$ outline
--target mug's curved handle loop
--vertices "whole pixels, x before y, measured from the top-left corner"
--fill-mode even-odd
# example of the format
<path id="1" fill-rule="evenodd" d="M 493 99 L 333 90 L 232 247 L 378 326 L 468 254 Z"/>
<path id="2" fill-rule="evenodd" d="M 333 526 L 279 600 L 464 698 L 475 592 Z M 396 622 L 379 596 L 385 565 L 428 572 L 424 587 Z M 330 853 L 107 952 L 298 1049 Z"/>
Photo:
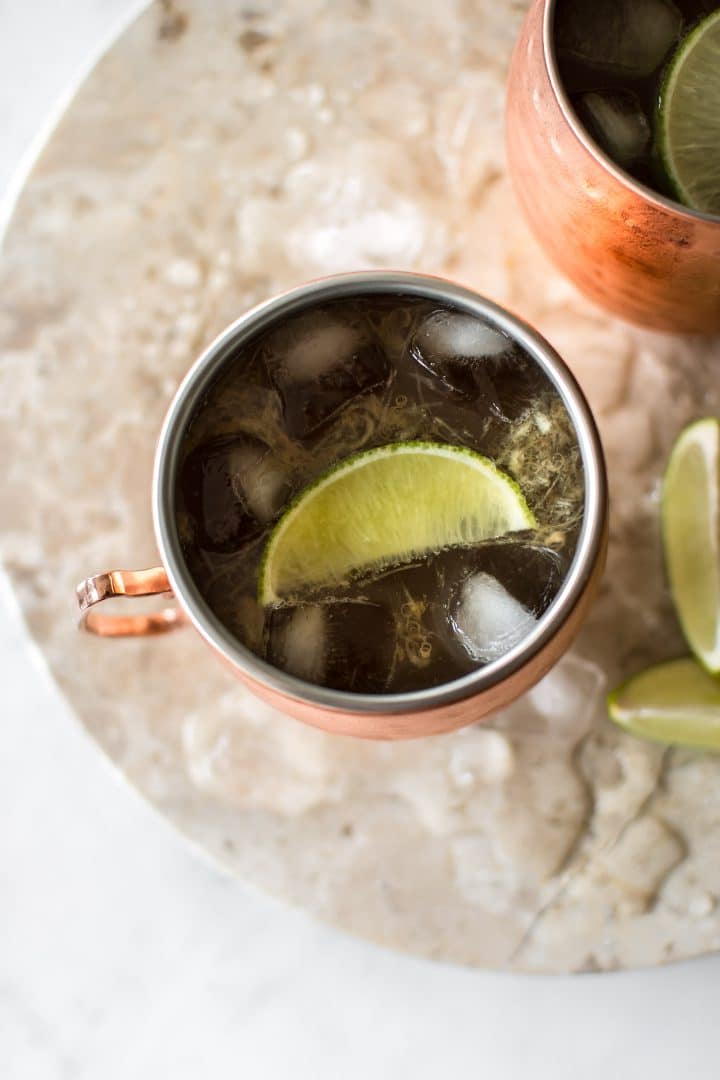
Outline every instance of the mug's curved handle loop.
<path id="1" fill-rule="evenodd" d="M 186 613 L 176 604 L 157 612 L 129 615 L 105 614 L 92 610 L 95 606 L 112 597 L 140 597 L 173 592 L 163 566 L 137 571 L 114 570 L 89 577 L 78 585 L 76 592 L 79 609 L 79 628 L 100 636 L 118 637 L 152 635 L 164 633 L 183 625 L 187 620 Z"/>

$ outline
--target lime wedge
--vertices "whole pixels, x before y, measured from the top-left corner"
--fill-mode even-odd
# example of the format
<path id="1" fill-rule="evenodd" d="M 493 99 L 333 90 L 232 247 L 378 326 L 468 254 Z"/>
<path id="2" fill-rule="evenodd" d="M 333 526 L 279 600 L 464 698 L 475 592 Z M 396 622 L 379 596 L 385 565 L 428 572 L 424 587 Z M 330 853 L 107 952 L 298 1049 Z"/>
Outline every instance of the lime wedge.
<path id="1" fill-rule="evenodd" d="M 660 151 L 666 171 L 679 199 L 689 207 L 710 214 L 720 214 L 720 10 L 716 10 L 691 31 L 679 45 L 670 63 L 661 91 L 658 109 L 658 138 Z"/>
<path id="2" fill-rule="evenodd" d="M 663 483 L 662 498 L 662 526 L 666 563 L 675 605 L 688 644 L 700 662 L 712 673 L 720 673 L 720 554 L 719 550 L 720 454 L 720 422 L 712 417 L 692 424 L 681 434 L 672 451 Z"/>
<path id="3" fill-rule="evenodd" d="M 278 522 L 267 544 L 260 573 L 259 601 L 271 605 L 313 586 L 330 586 L 344 582 L 356 571 L 405 562 L 421 554 L 459 545 L 466 545 L 537 526 L 535 519 L 516 483 L 486 458 L 470 450 L 437 443 L 417 441 L 391 444 L 354 455 L 344 460 L 302 492 Z"/>
<path id="4" fill-rule="evenodd" d="M 617 724 L 636 736 L 658 741 L 707 749 L 720 749 L 720 682 L 707 673 L 691 658 L 683 658 L 648 669 L 619 687 L 608 699 L 610 717 Z"/>

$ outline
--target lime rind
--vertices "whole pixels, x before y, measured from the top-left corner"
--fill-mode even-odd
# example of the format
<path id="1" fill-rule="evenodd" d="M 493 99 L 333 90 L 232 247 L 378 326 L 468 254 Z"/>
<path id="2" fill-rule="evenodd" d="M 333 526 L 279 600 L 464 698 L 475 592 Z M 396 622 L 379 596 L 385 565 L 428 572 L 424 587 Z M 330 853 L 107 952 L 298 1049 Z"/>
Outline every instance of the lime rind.
<path id="1" fill-rule="evenodd" d="M 701 21 L 679 44 L 670 62 L 661 87 L 657 111 L 657 138 L 659 153 L 669 181 L 678 200 L 685 205 L 702 213 L 720 216 L 720 9 Z M 689 64 L 695 64 L 695 80 L 687 75 Z"/>
<path id="2" fill-rule="evenodd" d="M 340 461 L 299 494 L 287 508 L 268 539 L 259 572 L 258 601 L 264 606 L 280 602 L 307 587 L 337 584 L 347 574 L 366 569 L 381 569 L 428 552 L 536 527 L 536 521 L 518 484 L 486 457 L 464 447 L 418 440 L 364 450 Z M 480 518 L 464 512 L 443 523 L 437 509 L 448 510 L 447 501 L 454 496 L 451 482 L 436 487 L 429 505 L 423 497 L 437 480 L 432 471 L 443 461 L 439 479 L 449 480 L 457 467 L 464 465 L 475 474 L 474 481 L 481 481 L 487 504 L 496 512 L 497 528 L 492 528 L 490 514 L 483 530 Z M 396 484 L 376 498 L 377 469 L 356 492 L 360 497 L 345 507 L 346 514 L 333 514 L 332 498 L 322 498 L 333 489 L 343 495 L 338 485 L 347 477 L 357 489 L 357 478 L 364 468 L 377 464 L 381 473 L 391 461 L 412 456 L 421 459 L 403 475 L 402 469 L 397 469 Z M 312 527 L 303 538 L 303 518 L 310 512 Z M 464 487 L 468 473 L 454 474 Z"/>
<path id="3" fill-rule="evenodd" d="M 652 667 L 629 679 L 608 696 L 609 715 L 616 724 L 635 736 L 666 744 L 687 746 L 707 750 L 720 750 L 720 681 L 712 676 L 694 660 L 686 657 Z"/>
<path id="4" fill-rule="evenodd" d="M 720 541 L 720 472 L 720 421 L 714 418 L 705 418 L 692 424 L 684 430 L 673 448 L 663 482 L 661 508 L 661 522 L 668 577 L 679 620 L 689 646 L 700 663 L 712 674 L 720 674 L 720 559 L 717 551 Z"/>

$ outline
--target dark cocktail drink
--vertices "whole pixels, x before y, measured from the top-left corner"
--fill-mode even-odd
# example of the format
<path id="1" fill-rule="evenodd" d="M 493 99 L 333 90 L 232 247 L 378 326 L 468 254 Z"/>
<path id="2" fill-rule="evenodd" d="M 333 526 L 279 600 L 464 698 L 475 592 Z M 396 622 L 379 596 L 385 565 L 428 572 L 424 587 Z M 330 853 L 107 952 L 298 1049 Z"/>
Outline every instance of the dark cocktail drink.
<path id="1" fill-rule="evenodd" d="M 582 519 L 584 495 L 583 468 L 575 430 L 557 389 L 535 360 L 499 328 L 474 315 L 421 297 L 373 294 L 308 305 L 285 316 L 230 355 L 194 412 L 184 436 L 175 496 L 176 516 L 184 558 L 205 604 L 240 642 L 275 666 L 309 682 L 359 693 L 400 693 L 447 683 L 504 655 L 530 635 L 559 590 L 573 558 Z"/>

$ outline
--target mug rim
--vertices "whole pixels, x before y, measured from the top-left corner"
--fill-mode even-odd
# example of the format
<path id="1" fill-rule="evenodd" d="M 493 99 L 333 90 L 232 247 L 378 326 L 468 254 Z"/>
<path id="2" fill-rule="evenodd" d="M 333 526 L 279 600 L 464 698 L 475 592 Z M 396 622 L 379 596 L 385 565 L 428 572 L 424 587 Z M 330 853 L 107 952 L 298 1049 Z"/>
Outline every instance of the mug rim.
<path id="1" fill-rule="evenodd" d="M 364 271 L 321 278 L 292 289 L 255 306 L 232 323 L 207 346 L 185 375 L 166 413 L 158 441 L 153 472 L 152 504 L 155 535 L 163 564 L 176 599 L 198 631 L 228 663 L 250 679 L 284 696 L 328 710 L 354 714 L 403 713 L 434 709 L 478 695 L 507 680 L 542 652 L 563 626 L 583 596 L 602 553 L 607 509 L 607 481 L 602 445 L 591 410 L 578 383 L 563 360 L 542 336 L 514 314 L 467 288 L 438 277 L 395 271 Z M 312 304 L 350 296 L 393 292 L 451 304 L 470 314 L 484 319 L 517 341 L 549 377 L 568 411 L 575 430 L 582 459 L 585 490 L 583 520 L 573 560 L 555 599 L 530 634 L 501 658 L 458 679 L 429 688 L 398 694 L 360 694 L 312 684 L 274 667 L 240 642 L 215 616 L 194 581 L 182 555 L 177 528 L 174 523 L 175 477 L 183 435 L 200 397 L 230 355 L 246 340 L 269 326 L 279 315 L 287 316 Z"/>
<path id="2" fill-rule="evenodd" d="M 664 210 L 672 212 L 678 216 L 720 227 L 720 215 L 709 214 L 686 207 L 678 201 L 663 195 L 637 180 L 615 163 L 593 138 L 581 122 L 574 109 L 560 77 L 554 38 L 554 20 L 558 0 L 543 0 L 542 46 L 546 69 L 555 97 L 564 119 L 586 151 L 617 181 L 636 195 Z"/>

